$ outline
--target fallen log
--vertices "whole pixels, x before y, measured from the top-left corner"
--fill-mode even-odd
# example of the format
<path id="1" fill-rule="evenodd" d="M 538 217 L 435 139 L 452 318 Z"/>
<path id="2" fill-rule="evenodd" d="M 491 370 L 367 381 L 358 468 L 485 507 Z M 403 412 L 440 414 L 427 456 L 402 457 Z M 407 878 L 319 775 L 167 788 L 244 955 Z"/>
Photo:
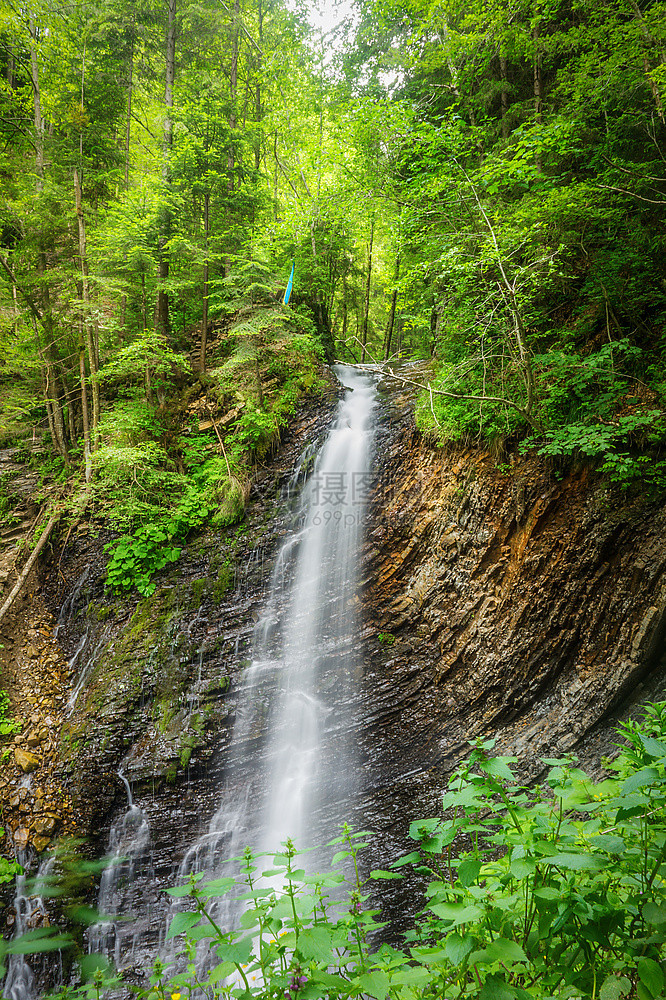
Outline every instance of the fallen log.
<path id="1" fill-rule="evenodd" d="M 26 563 L 9 595 L 0 609 L 0 623 L 12 606 L 16 598 L 22 589 L 29 575 L 53 528 L 60 518 L 59 512 L 51 517 L 40 537 L 34 549 Z"/>

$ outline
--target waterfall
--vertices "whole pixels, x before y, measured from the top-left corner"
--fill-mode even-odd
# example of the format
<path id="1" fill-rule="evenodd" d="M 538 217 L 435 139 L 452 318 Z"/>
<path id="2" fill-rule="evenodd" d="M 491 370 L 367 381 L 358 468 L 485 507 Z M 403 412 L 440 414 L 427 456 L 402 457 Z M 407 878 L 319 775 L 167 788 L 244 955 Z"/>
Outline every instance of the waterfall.
<path id="1" fill-rule="evenodd" d="M 53 856 L 49 856 L 40 864 L 34 881 L 29 879 L 25 873 L 17 876 L 14 905 L 16 913 L 14 939 L 17 939 L 30 930 L 41 926 L 48 926 L 48 915 L 42 895 L 48 886 L 50 873 L 55 860 Z M 24 954 L 11 954 L 9 959 L 6 977 L 1 989 L 2 996 L 8 1000 L 34 1000 L 37 994 L 35 972 Z M 19 854 L 19 862 L 24 865 L 27 859 Z"/>
<path id="2" fill-rule="evenodd" d="M 117 969 L 127 956 L 134 957 L 136 946 L 146 928 L 138 920 L 133 919 L 132 906 L 135 902 L 132 890 L 136 872 L 139 865 L 149 863 L 150 843 L 150 828 L 144 812 L 134 804 L 129 781 L 120 769 L 118 776 L 125 786 L 128 802 L 127 809 L 112 826 L 109 835 L 108 855 L 109 861 L 102 875 L 97 906 L 102 919 L 88 929 L 88 952 L 101 952 L 113 958 Z"/>
<path id="3" fill-rule="evenodd" d="M 206 831 L 187 852 L 180 869 L 181 877 L 203 870 L 211 877 L 224 860 L 240 853 L 248 845 L 258 851 L 277 851 L 289 836 L 299 848 L 308 848 L 331 838 L 351 809 L 358 768 L 353 740 L 349 738 L 351 707 L 358 665 L 355 641 L 358 608 L 357 563 L 370 477 L 376 395 L 373 376 L 339 364 L 335 371 L 346 390 L 327 436 L 313 463 L 308 455 L 309 475 L 300 489 L 295 528 L 277 555 L 265 610 L 255 628 L 252 659 L 240 686 L 234 731 L 220 804 Z M 220 903 L 219 920 L 234 920 Z M 299 477 L 296 471 L 288 489 L 292 493 Z"/>

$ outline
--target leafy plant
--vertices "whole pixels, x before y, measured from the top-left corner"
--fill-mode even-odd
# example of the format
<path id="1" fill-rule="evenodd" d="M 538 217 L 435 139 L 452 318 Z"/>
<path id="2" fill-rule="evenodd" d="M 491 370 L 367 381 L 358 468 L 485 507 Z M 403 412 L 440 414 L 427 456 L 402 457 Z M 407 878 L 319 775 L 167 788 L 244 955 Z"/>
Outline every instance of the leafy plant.
<path id="1" fill-rule="evenodd" d="M 15 861 L 0 857 L 0 884 L 11 882 L 17 875 L 22 873 L 23 871 L 22 867 Z M 0 839 L 2 839 L 5 833 L 4 829 L 0 826 Z"/>
<path id="2" fill-rule="evenodd" d="M 664 785 L 666 743 L 631 729 L 632 742 L 613 765 L 621 778 L 594 783 L 570 758 L 544 760 L 549 769 L 544 786 L 533 790 L 520 785 L 511 767 L 516 758 L 488 756 L 494 741 L 478 742 L 468 760 L 452 778 L 443 801 L 445 817 L 413 822 L 410 832 L 419 849 L 400 863 L 417 863 L 433 878 L 427 890 L 428 904 L 410 938 L 412 956 L 432 971 L 431 985 L 440 996 L 521 997 L 528 992 L 540 996 L 618 997 L 636 991 L 642 1000 L 658 997 L 663 987 L 662 950 L 666 942 L 666 792 Z"/>
<path id="3" fill-rule="evenodd" d="M 165 529 L 155 524 L 146 524 L 130 535 L 126 535 L 105 546 L 105 551 L 111 555 L 107 567 L 107 583 L 113 588 L 120 591 L 126 591 L 135 587 L 142 596 L 148 596 L 154 592 L 156 586 L 152 581 L 152 576 L 169 563 L 176 561 L 180 555 L 181 549 L 171 544 L 171 537 Z"/>
<path id="4" fill-rule="evenodd" d="M 4 689 L 0 689 L 0 740 L 5 737 L 12 735 L 21 731 L 21 722 L 13 718 L 10 713 L 10 706 L 9 697 L 7 693 Z"/>
<path id="5" fill-rule="evenodd" d="M 617 1000 L 622 996 L 656 1000 L 663 994 L 666 937 L 666 702 L 646 707 L 643 718 L 620 725 L 623 741 L 618 758 L 605 764 L 616 775 L 595 782 L 569 757 L 543 759 L 547 774 L 541 787 L 528 788 L 515 777 L 515 757 L 492 757 L 493 740 L 479 740 L 449 781 L 440 815 L 412 822 L 409 832 L 416 848 L 386 869 L 362 875 L 361 853 L 368 845 L 368 834 L 344 828 L 331 844 L 335 849 L 330 872 L 310 874 L 291 840 L 276 854 L 254 855 L 249 849 L 228 863 L 239 871 L 207 882 L 203 873 L 193 873 L 183 884 L 167 890 L 178 909 L 171 919 L 167 938 L 181 944 L 182 970 L 171 976 L 162 962 L 156 961 L 149 988 L 136 990 L 138 998 L 175 997 L 203 989 L 209 998 L 316 1000 L 440 1000 L 444 997 L 486 1000 L 570 999 Z M 386 944 L 373 951 L 372 939 L 382 924 L 368 894 L 373 883 L 399 878 L 407 865 L 426 880 L 425 904 L 402 949 Z M 50 931 L 43 938 L 0 944 L 0 953 L 19 949 L 26 953 L 68 943 Z M 220 925 L 218 898 L 231 897 L 227 911 L 237 914 L 236 930 Z M 95 981 L 96 997 L 118 985 L 111 972 L 100 971 Z M 91 985 L 64 988 L 66 996 L 88 997 Z M 205 972 L 198 971 L 203 950 L 208 956 Z"/>

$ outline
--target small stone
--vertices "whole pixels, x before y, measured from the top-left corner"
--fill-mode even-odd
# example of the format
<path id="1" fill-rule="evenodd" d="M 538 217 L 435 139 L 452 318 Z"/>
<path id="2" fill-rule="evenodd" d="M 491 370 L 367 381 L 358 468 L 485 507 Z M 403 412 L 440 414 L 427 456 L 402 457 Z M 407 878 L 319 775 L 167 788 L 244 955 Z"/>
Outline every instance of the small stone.
<path id="1" fill-rule="evenodd" d="M 39 745 L 40 741 L 40 736 L 38 732 L 33 729 L 28 733 L 26 738 L 26 742 L 29 747 L 35 747 Z"/>
<path id="2" fill-rule="evenodd" d="M 14 750 L 14 755 L 16 762 L 23 772 L 27 774 L 33 772 L 39 765 L 41 761 L 38 756 L 30 751 L 17 747 Z"/>
<path id="3" fill-rule="evenodd" d="M 19 797 L 18 793 L 14 793 L 9 800 L 9 804 L 11 808 L 17 808 L 19 804 Z"/>
<path id="4" fill-rule="evenodd" d="M 36 834 L 43 836 L 50 836 L 55 829 L 57 821 L 57 817 L 47 815 L 43 815 L 36 818 L 33 825 Z"/>
<path id="5" fill-rule="evenodd" d="M 18 827 L 14 834 L 14 843 L 17 848 L 23 851 L 27 846 L 29 838 L 29 830 L 25 827 Z"/>
<path id="6" fill-rule="evenodd" d="M 41 836 L 37 835 L 33 837 L 33 844 L 35 849 L 37 853 L 41 853 L 49 845 L 51 837 L 45 836 Z"/>

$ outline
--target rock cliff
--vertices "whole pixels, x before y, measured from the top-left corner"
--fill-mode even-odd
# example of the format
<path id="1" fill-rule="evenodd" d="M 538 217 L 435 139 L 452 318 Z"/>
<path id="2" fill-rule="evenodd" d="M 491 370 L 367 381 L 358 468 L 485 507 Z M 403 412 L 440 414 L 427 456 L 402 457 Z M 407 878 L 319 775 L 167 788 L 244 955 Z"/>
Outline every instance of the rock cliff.
<path id="1" fill-rule="evenodd" d="M 378 831 L 372 858 L 385 863 L 402 850 L 409 819 L 434 811 L 446 776 L 477 736 L 495 736 L 502 751 L 517 754 L 527 775 L 538 775 L 540 755 L 575 751 L 594 759 L 610 747 L 609 727 L 616 714 L 662 692 L 661 653 L 666 620 L 666 515 L 662 506 L 612 495 L 588 469 L 580 468 L 559 479 L 536 458 L 513 456 L 501 467 L 481 449 L 433 448 L 415 430 L 411 397 L 386 384 L 362 564 L 360 600 L 364 624 L 360 639 L 363 668 L 358 699 L 349 707 L 347 725 L 355 730 L 363 776 L 361 799 L 352 819 Z M 192 839 L 215 810 L 235 708 L 236 683 L 249 655 L 253 626 L 280 538 L 288 528 L 288 505 L 278 501 L 299 459 L 307 466 L 306 442 L 322 434 L 333 398 L 297 422 L 278 456 L 257 477 L 245 522 L 238 528 L 194 538 L 180 563 L 164 571 L 155 594 L 140 601 L 113 599 L 104 589 L 103 538 L 84 530 L 42 565 L 31 595 L 4 625 L 3 677 L 24 726 L 3 766 L 0 782 L 8 838 L 3 846 L 42 850 L 60 833 L 84 836 L 88 855 L 101 855 L 107 847 L 110 826 L 127 809 L 126 778 L 151 829 L 150 872 L 137 881 L 136 892 L 154 905 Z M 147 947 L 158 938 L 158 920 L 145 937 Z M 407 913 L 411 906 L 397 894 L 398 906 Z"/>

